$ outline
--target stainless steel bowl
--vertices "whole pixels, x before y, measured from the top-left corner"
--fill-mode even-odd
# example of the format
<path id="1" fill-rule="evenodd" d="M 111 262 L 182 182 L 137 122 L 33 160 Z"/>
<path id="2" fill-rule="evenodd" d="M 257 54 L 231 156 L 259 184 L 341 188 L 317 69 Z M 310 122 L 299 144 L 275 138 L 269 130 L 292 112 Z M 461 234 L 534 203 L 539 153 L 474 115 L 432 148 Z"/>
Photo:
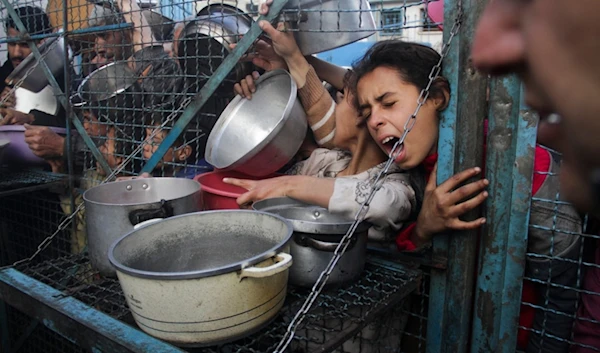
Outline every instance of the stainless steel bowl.
<path id="1" fill-rule="evenodd" d="M 283 19 L 299 30 L 294 34 L 299 47 L 304 55 L 309 55 L 333 49 L 365 38 L 375 33 L 376 27 L 368 0 L 290 0 L 283 9 L 287 11 Z"/>
<path id="2" fill-rule="evenodd" d="M 260 201 L 253 204 L 253 209 L 278 215 L 288 220 L 294 228 L 293 240 L 290 244 L 290 253 L 295 261 L 290 269 L 290 284 L 306 287 L 312 287 L 331 260 L 341 240 L 352 225 L 353 221 L 331 213 L 325 208 L 308 204 L 289 198 L 273 198 Z M 361 223 L 357 228 L 349 245 L 331 274 L 327 283 L 329 285 L 342 283 L 354 280 L 362 273 L 366 260 L 368 229 L 369 223 Z"/>
<path id="3" fill-rule="evenodd" d="M 207 162 L 217 169 L 234 170 L 253 176 L 265 176 L 276 172 L 291 160 L 300 147 L 306 134 L 307 124 L 305 112 L 297 97 L 297 87 L 291 76 L 285 70 L 276 70 L 263 75 L 256 82 L 256 90 L 251 100 L 236 96 L 223 112 L 212 130 L 207 142 L 205 157 Z"/>
<path id="4" fill-rule="evenodd" d="M 120 116 L 133 109 L 140 108 L 143 96 L 141 88 L 138 82 L 139 77 L 128 66 L 126 62 L 113 62 L 94 71 L 86 77 L 79 86 L 77 94 L 84 104 L 88 104 L 94 106 L 100 106 L 104 108 L 114 115 Z"/>

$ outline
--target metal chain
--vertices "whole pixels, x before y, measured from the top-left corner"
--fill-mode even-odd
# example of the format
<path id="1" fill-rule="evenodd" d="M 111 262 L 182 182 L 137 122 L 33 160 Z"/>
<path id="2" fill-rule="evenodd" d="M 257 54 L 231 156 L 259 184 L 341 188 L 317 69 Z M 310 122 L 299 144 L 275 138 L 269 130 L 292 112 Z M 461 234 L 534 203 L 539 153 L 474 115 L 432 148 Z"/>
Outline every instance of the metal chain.
<path id="1" fill-rule="evenodd" d="M 366 200 L 362 204 L 355 216 L 351 226 L 338 245 L 330 262 L 320 275 L 307 298 L 288 326 L 286 331 L 275 350 L 274 353 L 283 353 L 291 342 L 298 328 L 324 287 L 330 275 L 341 257 L 348 247 L 356 229 L 364 219 L 370 203 L 381 184 L 387 176 L 390 168 L 401 151 L 407 134 L 412 130 L 416 122 L 417 115 L 429 96 L 431 86 L 441 70 L 441 66 L 444 59 L 447 55 L 453 39 L 459 31 L 462 20 L 462 4 L 459 0 L 457 7 L 457 15 L 447 41 L 442 48 L 440 58 L 438 62 L 432 69 L 429 75 L 429 81 L 426 87 L 422 89 L 417 100 L 417 106 L 414 112 L 405 123 L 404 127 L 404 131 L 401 137 L 395 144 L 384 167 L 377 176 L 373 182 L 370 192 Z"/>
<path id="2" fill-rule="evenodd" d="M 4 106 L 9 97 L 15 92 L 17 88 L 21 87 L 26 78 L 33 72 L 33 70 L 37 68 L 41 61 L 36 60 L 34 65 L 26 71 L 22 78 L 17 81 L 17 82 L 13 84 L 8 94 L 3 97 L 0 101 L 0 106 Z M 50 46 L 44 53 L 41 53 L 40 59 L 44 59 L 47 55 L 53 51 L 54 46 L 58 45 L 61 40 L 63 40 L 63 36 L 59 36 Z"/>
<path id="3" fill-rule="evenodd" d="M 85 204 L 81 202 L 76 209 L 59 224 L 55 232 L 42 241 L 38 246 L 36 252 L 27 258 L 19 260 L 10 265 L 0 267 L 0 271 L 9 268 L 31 261 L 48 246 L 59 233 L 67 228 L 71 223 L 74 217 L 81 211 L 85 209 Z M 153 139 L 169 122 L 173 121 L 180 111 L 188 106 L 192 100 L 192 97 L 186 97 L 179 106 L 179 108 L 170 113 L 162 124 L 152 132 L 148 139 Z M 134 157 L 138 153 L 143 149 L 144 144 L 140 142 L 140 145 L 129 155 L 123 161 L 110 175 L 106 176 L 104 180 L 100 182 L 99 186 L 113 180 L 116 175 L 123 170 Z"/>

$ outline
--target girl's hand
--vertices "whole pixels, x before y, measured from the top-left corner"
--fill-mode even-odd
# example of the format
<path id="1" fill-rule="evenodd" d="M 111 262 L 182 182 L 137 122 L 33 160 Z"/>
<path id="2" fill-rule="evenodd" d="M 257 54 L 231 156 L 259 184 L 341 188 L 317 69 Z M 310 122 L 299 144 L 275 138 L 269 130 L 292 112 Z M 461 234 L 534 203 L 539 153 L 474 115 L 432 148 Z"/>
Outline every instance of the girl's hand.
<path id="1" fill-rule="evenodd" d="M 264 16 L 268 14 L 271 3 L 272 5 L 273 0 L 262 0 L 260 1 L 259 10 L 259 14 Z"/>
<path id="2" fill-rule="evenodd" d="M 459 219 L 460 216 L 482 204 L 488 196 L 488 192 L 483 190 L 490 182 L 486 179 L 479 180 L 457 188 L 456 187 L 468 179 L 473 177 L 481 173 L 481 169 L 477 167 L 466 170 L 455 175 L 443 183 L 436 187 L 436 179 L 437 163 L 432 172 L 426 187 L 422 208 L 418 217 L 413 240 L 418 245 L 430 241 L 434 234 L 449 230 L 463 230 L 476 229 L 485 223 L 486 219 L 482 217 L 472 221 L 463 221 Z"/>
<path id="3" fill-rule="evenodd" d="M 278 69 L 282 69 L 287 70 L 287 64 L 284 59 L 276 53 L 274 48 L 268 43 L 264 40 L 259 40 L 255 42 L 252 52 L 248 53 L 242 57 L 241 61 L 247 61 L 251 62 L 256 66 L 266 71 L 272 71 Z M 229 44 L 230 48 L 233 49 L 236 47 L 236 44 Z"/>
<path id="4" fill-rule="evenodd" d="M 291 182 L 290 176 L 283 176 L 261 180 L 253 180 L 229 178 L 224 178 L 223 182 L 249 190 L 236 199 L 238 205 L 245 206 L 253 203 L 253 202 L 271 198 L 288 196 L 288 191 L 290 190 Z"/>
<path id="5" fill-rule="evenodd" d="M 256 86 L 254 81 L 259 78 L 259 73 L 255 71 L 250 75 L 248 75 L 238 83 L 234 84 L 234 92 L 244 98 L 249 100 L 252 98 L 252 94 L 256 92 Z"/>
<path id="6" fill-rule="evenodd" d="M 272 42 L 271 45 L 275 53 L 287 61 L 293 58 L 303 57 L 303 56 L 294 38 L 293 32 L 284 32 L 286 28 L 286 24 L 283 22 L 279 22 L 276 29 L 267 21 L 263 20 L 259 22 L 260 28 L 269 36 Z"/>

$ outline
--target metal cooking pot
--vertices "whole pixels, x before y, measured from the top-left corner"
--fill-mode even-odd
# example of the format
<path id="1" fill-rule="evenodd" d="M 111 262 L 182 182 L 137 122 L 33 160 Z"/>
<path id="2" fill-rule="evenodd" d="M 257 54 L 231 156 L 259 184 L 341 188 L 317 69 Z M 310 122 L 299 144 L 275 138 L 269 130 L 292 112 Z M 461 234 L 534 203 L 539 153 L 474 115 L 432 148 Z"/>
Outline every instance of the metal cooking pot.
<path id="1" fill-rule="evenodd" d="M 49 83 L 41 65 L 39 65 L 33 53 L 30 53 L 10 74 L 5 81 L 9 86 L 16 85 L 21 79 L 25 78 L 19 86 L 35 93 L 39 92 L 46 87 Z M 65 52 L 64 41 L 62 37 L 56 37 L 45 40 L 38 48 L 44 61 L 56 79 L 60 77 L 64 70 L 65 56 Z"/>
<path id="2" fill-rule="evenodd" d="M 365 38 L 375 33 L 376 25 L 370 8 L 369 1 L 365 0 L 289 0 L 285 7 L 282 20 L 291 23 L 298 31 L 294 33 L 299 47 L 304 55 L 309 55 L 333 49 Z"/>
<path id="3" fill-rule="evenodd" d="M 108 249 L 114 241 L 132 230 L 135 225 L 148 220 L 158 218 L 164 218 L 198 211 L 198 203 L 200 184 L 193 180 L 178 178 L 146 178 L 108 183 L 94 187 L 86 191 L 83 195 L 86 208 L 86 222 L 88 241 L 88 250 L 92 266 L 105 276 L 113 276 L 116 272 L 108 260 Z"/>
<path id="4" fill-rule="evenodd" d="M 312 287 L 329 263 L 339 243 L 350 227 L 352 221 L 330 213 L 327 209 L 317 206 L 311 205 L 289 198 L 274 198 L 260 201 L 253 204 L 255 210 L 276 214 L 288 220 L 294 228 L 294 235 L 290 253 L 294 259 L 294 263 L 290 270 L 290 283 L 296 285 L 304 287 Z M 354 280 L 362 273 L 366 260 L 368 224 L 362 222 L 356 230 L 350 244 L 332 272 L 328 280 L 327 285 L 343 283 Z"/>
<path id="5" fill-rule="evenodd" d="M 214 345 L 241 338 L 263 327 L 275 317 L 285 300 L 287 288 L 288 270 L 293 258 L 285 252 L 292 233 L 292 226 L 284 219 L 275 215 L 250 210 L 228 210 L 201 212 L 174 217 L 145 226 L 126 235 L 114 243 L 109 252 L 110 261 L 117 269 L 117 274 L 133 316 L 140 328 L 149 334 L 177 345 L 188 346 Z"/>
<path id="6" fill-rule="evenodd" d="M 236 96 L 219 117 L 208 138 L 205 155 L 206 161 L 217 169 L 233 170 L 249 175 L 261 177 L 275 173 L 291 160 L 300 147 L 306 134 L 307 124 L 305 112 L 297 97 L 297 86 L 289 73 L 283 70 L 275 70 L 265 74 L 256 81 L 256 90 L 251 100 Z"/>
<path id="7" fill-rule="evenodd" d="M 251 17 L 226 5 L 214 4 L 202 10 L 197 18 L 186 25 L 182 33 L 178 48 L 180 64 L 187 77 L 194 77 L 199 81 L 198 86 L 208 80 L 231 51 L 230 44 L 235 44 L 250 29 L 252 22 Z M 252 72 L 252 65 L 247 62 L 239 62 L 226 78 L 220 90 L 230 94 L 233 90 L 233 85 Z"/>
<path id="8" fill-rule="evenodd" d="M 84 78 L 79 87 L 77 93 L 84 102 L 95 107 L 101 106 L 107 110 L 109 114 L 117 117 L 121 117 L 132 109 L 141 107 L 143 97 L 141 87 L 138 81 L 140 78 L 128 66 L 126 62 L 112 62 L 94 71 Z"/>

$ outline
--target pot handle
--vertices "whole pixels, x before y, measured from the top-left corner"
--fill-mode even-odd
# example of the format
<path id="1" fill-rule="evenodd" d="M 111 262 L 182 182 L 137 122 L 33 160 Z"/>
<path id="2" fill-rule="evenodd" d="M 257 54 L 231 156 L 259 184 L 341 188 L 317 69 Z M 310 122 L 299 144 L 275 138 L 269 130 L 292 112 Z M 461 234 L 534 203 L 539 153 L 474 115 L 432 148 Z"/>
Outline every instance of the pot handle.
<path id="1" fill-rule="evenodd" d="M 137 224 L 150 220 L 158 218 L 166 218 L 170 217 L 174 215 L 173 209 L 166 200 L 162 199 L 160 202 L 161 204 L 158 208 L 152 209 L 144 209 L 134 210 L 130 212 L 128 216 L 130 223 L 134 226 Z"/>
<path id="2" fill-rule="evenodd" d="M 265 267 L 251 267 L 242 269 L 240 275 L 240 279 L 247 277 L 258 278 L 263 278 L 272 276 L 281 272 L 288 269 L 292 264 L 292 256 L 286 253 L 280 253 L 275 256 L 277 262 L 272 265 Z"/>
<path id="3" fill-rule="evenodd" d="M 156 223 L 163 220 L 163 218 L 153 218 L 155 219 L 150 219 L 139 223 L 133 226 L 133 229 L 136 230 L 146 225 Z"/>
<path id="4" fill-rule="evenodd" d="M 297 243 L 302 246 L 311 247 L 317 250 L 327 252 L 334 252 L 338 246 L 339 242 L 326 242 L 318 240 L 308 236 L 301 236 Z M 358 238 L 354 235 L 350 241 L 349 249 L 351 249 L 355 244 Z"/>

